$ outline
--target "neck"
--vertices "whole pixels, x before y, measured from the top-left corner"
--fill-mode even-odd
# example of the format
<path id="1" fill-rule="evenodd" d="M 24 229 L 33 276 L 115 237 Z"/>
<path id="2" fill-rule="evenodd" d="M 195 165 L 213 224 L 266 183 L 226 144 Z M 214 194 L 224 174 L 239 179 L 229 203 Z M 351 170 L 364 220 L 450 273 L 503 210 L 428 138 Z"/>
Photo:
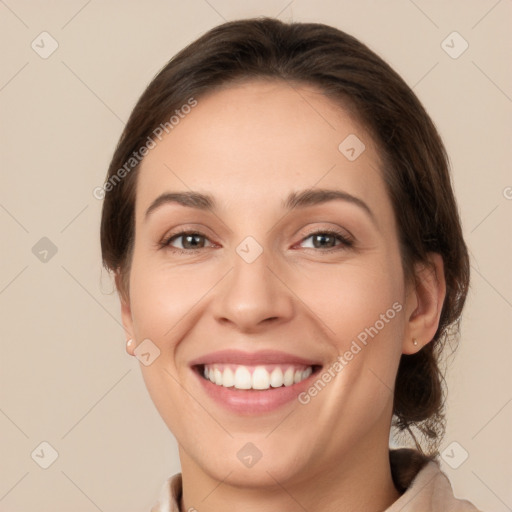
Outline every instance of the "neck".
<path id="1" fill-rule="evenodd" d="M 277 481 L 268 473 L 268 485 L 257 487 L 246 487 L 230 484 L 228 470 L 224 480 L 217 480 L 208 475 L 185 454 L 179 453 L 182 464 L 183 488 L 181 511 L 224 512 L 228 503 L 230 511 L 256 512 L 266 511 L 295 512 L 306 510 L 310 512 L 352 512 L 356 510 L 364 510 L 368 512 L 383 512 L 401 496 L 395 487 L 392 480 L 388 449 L 385 444 L 383 448 L 374 447 L 363 452 L 354 449 L 344 454 L 342 460 L 331 460 L 329 464 L 324 463 L 321 471 L 313 472 L 309 467 L 307 474 L 292 477 L 285 481 Z"/>

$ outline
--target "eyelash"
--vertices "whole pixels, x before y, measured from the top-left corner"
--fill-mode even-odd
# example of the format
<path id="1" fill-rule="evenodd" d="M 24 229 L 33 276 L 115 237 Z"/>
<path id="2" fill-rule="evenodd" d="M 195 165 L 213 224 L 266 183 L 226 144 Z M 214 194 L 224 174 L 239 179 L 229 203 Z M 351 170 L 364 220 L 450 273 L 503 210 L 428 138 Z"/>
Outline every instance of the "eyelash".
<path id="1" fill-rule="evenodd" d="M 342 233 L 334 230 L 317 230 L 308 234 L 299 242 L 302 242 L 313 236 L 323 234 L 323 235 L 336 236 L 334 237 L 342 243 L 337 246 L 327 248 L 325 249 L 309 248 L 307 249 L 319 250 L 322 252 L 332 252 L 347 249 L 353 247 L 354 242 Z M 190 254 L 207 248 L 187 249 L 180 249 L 170 245 L 174 240 L 187 235 L 198 236 L 208 239 L 208 237 L 202 233 L 195 231 L 188 231 L 184 230 L 173 234 L 162 241 L 159 244 L 161 248 L 166 248 L 178 254 L 183 254 L 187 253 Z"/>

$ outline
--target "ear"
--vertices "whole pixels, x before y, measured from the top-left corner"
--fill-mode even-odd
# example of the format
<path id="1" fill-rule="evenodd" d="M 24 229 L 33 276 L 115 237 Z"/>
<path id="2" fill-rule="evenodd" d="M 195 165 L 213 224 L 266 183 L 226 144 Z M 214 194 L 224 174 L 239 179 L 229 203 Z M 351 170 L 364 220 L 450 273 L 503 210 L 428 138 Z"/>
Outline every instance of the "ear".
<path id="1" fill-rule="evenodd" d="M 415 282 L 410 285 L 406 299 L 406 323 L 402 350 L 402 354 L 413 354 L 417 352 L 425 345 L 431 341 L 437 330 L 446 293 L 446 283 L 442 256 L 437 253 L 428 253 L 428 259 L 430 264 L 418 263 L 414 265 Z M 412 342 L 417 339 L 417 346 Z"/>
<path id="2" fill-rule="evenodd" d="M 122 277 L 118 271 L 115 275 L 115 282 L 121 305 L 121 314 L 126 340 L 134 340 L 134 336 L 133 323 L 131 311 L 129 295 L 126 289 Z M 127 344 L 126 350 L 128 354 L 133 356 L 136 343 L 132 342 L 132 343 Z"/>

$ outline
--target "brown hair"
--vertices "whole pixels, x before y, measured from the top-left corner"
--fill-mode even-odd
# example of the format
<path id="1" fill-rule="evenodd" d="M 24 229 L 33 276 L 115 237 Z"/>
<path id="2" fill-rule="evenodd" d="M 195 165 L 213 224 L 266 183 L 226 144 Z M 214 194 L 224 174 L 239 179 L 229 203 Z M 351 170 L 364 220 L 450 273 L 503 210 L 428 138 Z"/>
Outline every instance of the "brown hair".
<path id="1" fill-rule="evenodd" d="M 415 95 L 399 75 L 375 53 L 355 38 L 333 27 L 315 23 L 286 23 L 270 18 L 256 18 L 228 22 L 214 28 L 175 55 L 155 77 L 137 102 L 125 127 L 110 164 L 101 222 L 101 248 L 105 267 L 116 272 L 120 293 L 128 293 L 127 285 L 134 239 L 134 207 L 138 162 L 126 163 L 153 137 L 156 127 L 168 121 L 176 110 L 202 95 L 240 80 L 263 79 L 267 78 L 312 85 L 355 114 L 372 136 L 378 148 L 382 163 L 382 172 L 397 220 L 404 274 L 408 280 L 413 278 L 413 263 L 420 262 L 428 263 L 427 252 L 438 252 L 443 259 L 447 290 L 437 331 L 433 339 L 414 355 L 402 355 L 396 379 L 393 411 L 395 427 L 410 434 L 421 451 L 411 426 L 423 436 L 433 454 L 445 431 L 443 374 L 440 370 L 440 353 L 447 340 L 458 333 L 459 323 L 469 284 L 469 260 L 450 179 L 448 158 L 444 146 L 432 121 Z"/>

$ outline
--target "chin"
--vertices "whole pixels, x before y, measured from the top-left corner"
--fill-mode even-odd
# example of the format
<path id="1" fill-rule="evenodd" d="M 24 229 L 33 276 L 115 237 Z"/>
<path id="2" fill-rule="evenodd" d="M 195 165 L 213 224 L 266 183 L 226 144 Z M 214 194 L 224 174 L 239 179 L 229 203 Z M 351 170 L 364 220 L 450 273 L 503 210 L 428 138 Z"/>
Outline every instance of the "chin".
<path id="1" fill-rule="evenodd" d="M 298 442 L 293 446 L 283 443 L 283 439 L 276 435 L 273 439 L 266 439 L 262 434 L 239 436 L 223 443 L 218 442 L 214 451 L 210 450 L 206 458 L 207 448 L 202 449 L 196 445 L 191 448 L 193 453 L 189 452 L 198 466 L 214 480 L 238 487 L 251 488 L 275 487 L 291 481 L 295 481 L 306 480 L 311 474 L 312 468 L 310 458 L 306 452 L 307 442 Z"/>

